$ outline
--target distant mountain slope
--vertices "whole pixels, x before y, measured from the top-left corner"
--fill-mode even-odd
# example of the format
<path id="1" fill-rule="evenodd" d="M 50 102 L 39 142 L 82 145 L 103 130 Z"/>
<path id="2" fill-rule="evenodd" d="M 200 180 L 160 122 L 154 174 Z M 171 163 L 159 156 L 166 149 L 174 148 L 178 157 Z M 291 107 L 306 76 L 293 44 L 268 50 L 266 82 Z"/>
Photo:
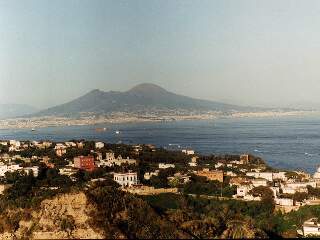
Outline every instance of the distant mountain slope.
<path id="1" fill-rule="evenodd" d="M 120 111 L 131 112 L 157 110 L 182 110 L 225 111 L 242 111 L 255 110 L 256 108 L 238 106 L 229 104 L 205 100 L 196 99 L 172 93 L 156 85 L 146 83 L 138 85 L 126 92 L 114 92 L 116 91 L 105 92 L 98 90 L 94 90 L 74 100 L 67 103 L 44 110 L 37 113 L 36 116 L 63 115 L 72 115 L 84 112 L 101 113 L 119 112 Z"/>
<path id="2" fill-rule="evenodd" d="M 22 116 L 28 114 L 32 114 L 38 111 L 37 109 L 31 106 L 23 104 L 0 104 L 0 118 L 6 118 L 17 117 Z"/>

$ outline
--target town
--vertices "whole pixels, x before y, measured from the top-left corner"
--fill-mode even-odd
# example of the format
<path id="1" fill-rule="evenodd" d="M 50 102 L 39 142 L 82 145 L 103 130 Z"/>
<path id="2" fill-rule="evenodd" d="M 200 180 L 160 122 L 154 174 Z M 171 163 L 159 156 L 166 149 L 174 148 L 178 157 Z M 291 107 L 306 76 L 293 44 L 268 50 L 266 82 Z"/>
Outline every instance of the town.
<path id="1" fill-rule="evenodd" d="M 10 186 L 7 180 L 12 173 L 20 172 L 37 177 L 42 168 L 57 169 L 59 175 L 67 177 L 72 181 L 77 181 L 79 172 L 92 175 L 89 181 L 103 181 L 109 175 L 124 191 L 132 194 L 145 196 L 165 193 L 182 194 L 187 194 L 195 197 L 199 196 L 210 199 L 231 199 L 239 201 L 262 201 L 270 198 L 275 204 L 275 209 L 285 213 L 298 210 L 303 206 L 320 204 L 320 167 L 313 176 L 303 171 L 281 171 L 270 167 L 260 158 L 249 154 L 235 155 L 203 156 L 190 149 L 172 152 L 157 148 L 153 145 L 138 145 L 108 144 L 103 142 L 81 141 L 52 142 L 48 141 L 26 141 L 9 140 L 0 142 L 0 176 L 1 180 L 0 193 L 3 194 Z M 298 234 L 306 236 L 311 235 L 320 235 L 317 219 L 313 218 L 303 224 L 302 229 L 298 229 Z"/>

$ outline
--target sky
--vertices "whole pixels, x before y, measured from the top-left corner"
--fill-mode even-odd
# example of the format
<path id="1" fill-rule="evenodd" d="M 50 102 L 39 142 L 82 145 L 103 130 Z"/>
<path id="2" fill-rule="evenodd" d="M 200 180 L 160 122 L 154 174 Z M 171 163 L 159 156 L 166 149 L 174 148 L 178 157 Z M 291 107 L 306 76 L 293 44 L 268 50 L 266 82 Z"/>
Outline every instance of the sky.
<path id="1" fill-rule="evenodd" d="M 307 106 L 320 106 L 320 1 L 272 0 L 244 0 L 240 1 L 216 0 L 130 0 L 126 1 L 118 0 L 111 1 L 105 0 L 0 0 L 0 103 L 22 103 L 44 108 L 69 101 L 93 89 L 125 91 L 140 83 L 154 83 L 176 93 L 198 98 L 220 101 L 242 105 L 282 107 Z"/>

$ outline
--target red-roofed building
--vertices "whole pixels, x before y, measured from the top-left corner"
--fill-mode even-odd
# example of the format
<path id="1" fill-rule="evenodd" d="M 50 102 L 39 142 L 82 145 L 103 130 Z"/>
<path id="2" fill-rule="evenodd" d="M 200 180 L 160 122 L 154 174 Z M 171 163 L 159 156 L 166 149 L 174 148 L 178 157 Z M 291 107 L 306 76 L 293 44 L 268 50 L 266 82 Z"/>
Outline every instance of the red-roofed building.
<path id="1" fill-rule="evenodd" d="M 94 170 L 95 166 L 94 161 L 94 157 L 92 156 L 79 156 L 74 158 L 74 167 L 80 169 L 88 171 L 90 171 Z"/>

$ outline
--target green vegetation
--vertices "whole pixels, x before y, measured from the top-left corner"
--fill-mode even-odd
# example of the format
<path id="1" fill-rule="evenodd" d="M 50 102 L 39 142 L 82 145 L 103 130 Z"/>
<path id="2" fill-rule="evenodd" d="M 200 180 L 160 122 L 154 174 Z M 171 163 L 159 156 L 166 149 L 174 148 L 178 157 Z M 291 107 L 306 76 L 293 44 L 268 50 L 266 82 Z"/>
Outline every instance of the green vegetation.
<path id="1" fill-rule="evenodd" d="M 188 183 L 184 185 L 183 192 L 186 194 L 207 195 L 216 196 L 233 197 L 231 196 L 235 194 L 236 190 L 235 186 L 231 186 L 225 182 L 223 183 L 222 183 L 218 181 L 208 181 L 205 177 L 195 176 L 197 175 L 192 175 L 189 182 Z"/>
<path id="2" fill-rule="evenodd" d="M 185 238 L 189 236 L 178 230 L 168 221 L 156 213 L 146 202 L 141 199 L 118 190 L 117 188 L 101 183 L 87 191 L 87 196 L 90 202 L 96 206 L 97 210 L 91 213 L 92 218 L 91 225 L 97 228 L 102 227 L 107 234 L 107 238 L 119 238 L 120 236 L 131 239 L 152 239 L 156 238 L 165 239 Z"/>

